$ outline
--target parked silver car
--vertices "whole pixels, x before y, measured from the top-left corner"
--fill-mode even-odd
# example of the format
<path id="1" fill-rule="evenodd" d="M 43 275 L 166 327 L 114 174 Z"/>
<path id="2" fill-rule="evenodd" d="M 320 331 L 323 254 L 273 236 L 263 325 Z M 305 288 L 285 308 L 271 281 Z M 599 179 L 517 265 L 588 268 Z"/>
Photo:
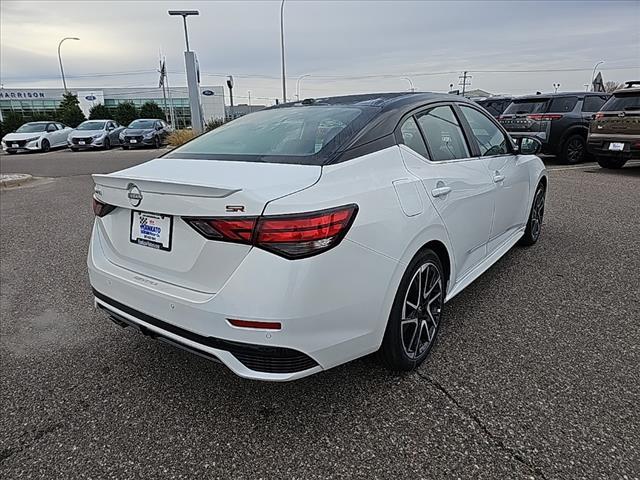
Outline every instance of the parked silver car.
<path id="1" fill-rule="evenodd" d="M 67 139 L 67 143 L 72 152 L 81 149 L 100 148 L 107 149 L 120 144 L 119 135 L 124 130 L 124 126 L 119 126 L 115 120 L 88 120 L 83 122 L 75 129 L 70 133 Z"/>

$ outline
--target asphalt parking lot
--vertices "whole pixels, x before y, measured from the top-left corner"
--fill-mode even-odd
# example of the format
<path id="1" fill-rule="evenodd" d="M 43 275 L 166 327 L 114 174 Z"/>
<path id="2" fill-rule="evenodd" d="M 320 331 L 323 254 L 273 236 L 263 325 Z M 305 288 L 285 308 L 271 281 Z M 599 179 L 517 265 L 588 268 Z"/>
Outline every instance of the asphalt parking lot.
<path id="1" fill-rule="evenodd" d="M 67 151 L 0 157 L 1 173 L 29 173 L 43 178 L 24 186 L 0 192 L 0 334 L 0 477 L 5 478 L 79 479 L 172 478 L 341 478 L 632 479 L 640 477 L 640 287 L 640 161 L 613 172 L 591 164 L 566 168 L 549 158 L 550 192 L 542 238 L 533 248 L 515 248 L 447 306 L 439 340 L 425 364 L 417 372 L 400 376 L 388 373 L 371 356 L 294 383 L 278 384 L 242 380 L 218 365 L 118 327 L 93 309 L 85 262 L 92 220 L 90 172 L 110 172 L 154 157 L 157 151 L 71 153 Z"/>

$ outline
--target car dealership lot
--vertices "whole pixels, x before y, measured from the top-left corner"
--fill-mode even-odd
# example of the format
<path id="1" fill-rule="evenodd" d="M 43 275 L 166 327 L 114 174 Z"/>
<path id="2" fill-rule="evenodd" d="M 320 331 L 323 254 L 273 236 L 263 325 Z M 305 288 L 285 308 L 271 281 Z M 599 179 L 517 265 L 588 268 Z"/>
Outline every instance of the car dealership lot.
<path id="1" fill-rule="evenodd" d="M 44 179 L 0 193 L 1 291 L 0 471 L 4 478 L 332 478 L 624 478 L 638 478 L 640 424 L 637 419 L 639 386 L 640 248 L 636 239 L 640 226 L 640 162 L 631 162 L 620 171 L 607 171 L 591 164 L 568 168 L 549 158 L 550 190 L 542 239 L 531 249 L 515 248 L 448 305 L 438 343 L 418 373 L 392 376 L 369 357 L 294 383 L 274 384 L 240 380 L 221 366 L 117 327 L 93 309 L 85 262 L 91 223 L 92 172 L 110 172 L 155 157 L 157 150 L 80 152 L 63 151 L 0 157 L 1 173 L 28 173 Z"/>

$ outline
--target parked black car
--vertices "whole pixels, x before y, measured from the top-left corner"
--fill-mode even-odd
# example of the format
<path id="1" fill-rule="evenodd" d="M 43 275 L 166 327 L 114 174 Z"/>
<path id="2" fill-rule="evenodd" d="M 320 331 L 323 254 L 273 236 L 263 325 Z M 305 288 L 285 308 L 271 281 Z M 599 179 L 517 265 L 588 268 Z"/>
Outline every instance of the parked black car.
<path id="1" fill-rule="evenodd" d="M 588 139 L 588 149 L 596 158 L 602 168 L 620 168 L 630 159 L 640 159 L 640 81 L 631 81 L 626 83 L 625 87 L 615 91 L 612 96 L 601 108 L 591 123 Z"/>
<path id="2" fill-rule="evenodd" d="M 119 138 L 123 149 L 147 146 L 152 146 L 158 149 L 163 144 L 167 135 L 172 131 L 172 127 L 162 120 L 156 119 L 137 119 L 130 123 L 128 127 L 120 133 Z"/>
<path id="3" fill-rule="evenodd" d="M 542 142 L 542 153 L 559 156 L 562 161 L 569 164 L 581 163 L 587 155 L 586 144 L 590 120 L 593 116 L 609 98 L 608 94 L 596 92 L 566 92 L 568 93 L 540 94 L 515 98 L 499 118 L 500 122 L 513 137 L 523 136 L 536 137 Z"/>
<path id="4" fill-rule="evenodd" d="M 473 100 L 484 108 L 492 115 L 496 118 L 500 118 L 499 117 L 511 103 L 514 97 L 508 96 L 497 96 L 493 97 L 490 97 Z"/>

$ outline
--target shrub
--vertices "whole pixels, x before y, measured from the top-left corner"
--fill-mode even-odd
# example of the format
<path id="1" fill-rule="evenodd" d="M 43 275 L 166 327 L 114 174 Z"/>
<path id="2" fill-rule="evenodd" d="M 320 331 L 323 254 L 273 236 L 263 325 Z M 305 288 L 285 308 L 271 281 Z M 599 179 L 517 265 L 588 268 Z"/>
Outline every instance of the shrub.
<path id="1" fill-rule="evenodd" d="M 127 126 L 135 119 L 139 118 L 137 110 L 135 106 L 132 102 L 123 102 L 119 103 L 115 110 L 114 114 L 114 118 L 120 125 Z"/>
<path id="2" fill-rule="evenodd" d="M 23 117 L 20 113 L 13 111 L 9 111 L 4 114 L 4 118 L 2 128 L 3 134 L 14 132 L 18 128 L 26 122 Z"/>
<path id="3" fill-rule="evenodd" d="M 94 120 L 107 120 L 111 119 L 112 115 L 108 107 L 100 103 L 98 103 L 90 108 L 89 115 L 89 119 Z"/>
<path id="4" fill-rule="evenodd" d="M 197 136 L 193 130 L 189 129 L 182 129 L 178 130 L 175 130 L 168 135 L 167 139 L 167 143 L 172 146 L 176 147 L 182 145 L 193 138 Z"/>
<path id="5" fill-rule="evenodd" d="M 141 107 L 139 113 L 139 117 L 141 118 L 160 119 L 165 120 L 165 115 L 163 111 L 158 104 L 152 101 L 146 101 Z"/>
<path id="6" fill-rule="evenodd" d="M 223 125 L 224 123 L 223 119 L 212 118 L 205 123 L 205 132 L 208 132 L 213 130 Z"/>

